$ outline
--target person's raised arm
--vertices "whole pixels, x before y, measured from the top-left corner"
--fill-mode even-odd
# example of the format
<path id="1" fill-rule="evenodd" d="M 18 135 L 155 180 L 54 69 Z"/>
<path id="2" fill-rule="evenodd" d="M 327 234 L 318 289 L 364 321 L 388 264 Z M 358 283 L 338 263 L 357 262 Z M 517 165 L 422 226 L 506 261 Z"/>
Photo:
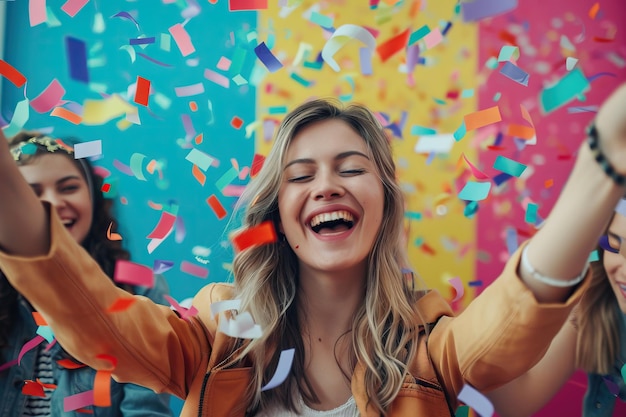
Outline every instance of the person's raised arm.
<path id="1" fill-rule="evenodd" d="M 48 220 L 44 207 L 24 179 L 10 153 L 7 139 L 0 128 L 0 248 L 11 254 L 30 256 L 41 255 L 47 253 L 50 243 Z"/>
<path id="2" fill-rule="evenodd" d="M 594 121 L 597 135 L 597 145 L 595 151 L 587 142 L 581 146 L 573 169 L 555 205 L 544 224 L 531 240 L 527 249 L 526 263 L 522 261 L 519 272 L 526 285 L 531 289 L 539 302 L 556 302 L 564 300 L 571 292 L 571 286 L 560 287 L 542 282 L 541 276 L 548 277 L 563 282 L 571 280 L 580 275 L 585 267 L 590 253 L 594 248 L 620 198 L 624 195 L 626 188 L 610 178 L 605 171 L 613 169 L 617 177 L 626 175 L 626 83 L 615 91 L 602 105 Z M 530 268 L 534 269 L 535 274 L 531 273 Z M 610 168 L 603 169 L 603 165 Z"/>

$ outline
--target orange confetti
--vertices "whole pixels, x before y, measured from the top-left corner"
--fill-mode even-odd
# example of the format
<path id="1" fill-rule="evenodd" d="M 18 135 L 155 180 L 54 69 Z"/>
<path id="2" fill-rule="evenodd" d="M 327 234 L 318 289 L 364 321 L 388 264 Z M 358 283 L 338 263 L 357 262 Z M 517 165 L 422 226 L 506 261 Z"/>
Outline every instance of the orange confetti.
<path id="1" fill-rule="evenodd" d="M 544 187 L 546 188 L 550 188 L 554 185 L 554 181 L 553 179 L 549 179 L 544 181 Z"/>
<path id="2" fill-rule="evenodd" d="M 591 19 L 595 19 L 596 16 L 600 8 L 599 2 L 596 2 L 590 9 L 588 13 L 588 14 Z"/>
<path id="3" fill-rule="evenodd" d="M 135 298 L 129 297 L 125 297 L 123 298 L 119 298 L 116 300 L 114 302 L 106 311 L 110 313 L 118 312 L 126 310 L 135 302 Z"/>
<path id="4" fill-rule="evenodd" d="M 209 205 L 212 209 L 218 218 L 220 220 L 227 216 L 227 212 L 214 194 L 213 194 L 206 200 Z"/>
<path id="5" fill-rule="evenodd" d="M 80 124 L 82 121 L 82 117 L 79 115 L 65 108 L 61 107 L 55 107 L 50 114 L 52 116 L 58 117 L 70 122 L 76 125 Z"/>
<path id="6" fill-rule="evenodd" d="M 515 124 L 509 124 L 507 127 L 507 135 L 527 140 L 533 139 L 535 136 L 535 129 L 531 127 L 523 125 Z"/>
<path id="7" fill-rule="evenodd" d="M 46 326 L 48 325 L 46 321 L 40 313 L 36 311 L 33 311 L 32 314 L 34 320 L 37 326 Z"/>
<path id="8" fill-rule="evenodd" d="M 66 359 L 61 359 L 55 362 L 58 364 L 58 365 L 66 369 L 77 369 L 85 367 L 86 365 L 79 363 L 75 362 L 70 359 L 64 358 Z"/>
<path id="9" fill-rule="evenodd" d="M 502 120 L 498 105 L 493 107 L 471 113 L 464 116 L 464 120 L 467 131 L 473 130 L 482 127 L 498 122 Z"/>
<path id="10" fill-rule="evenodd" d="M 189 101 L 189 107 L 192 112 L 196 112 L 198 110 L 198 106 L 196 102 L 195 101 L 191 101 L 190 103 Z"/>
<path id="11" fill-rule="evenodd" d="M 111 230 L 113 223 L 111 222 L 107 230 L 107 238 L 112 241 L 118 241 L 122 240 L 122 236 L 120 234 L 116 233 L 112 233 Z"/>
<path id="12" fill-rule="evenodd" d="M 194 142 L 198 145 L 202 144 L 203 140 L 203 134 L 201 133 L 196 136 Z"/>
<path id="13" fill-rule="evenodd" d="M 192 173 L 195 179 L 203 186 L 205 185 L 206 177 L 206 175 L 200 170 L 198 166 L 194 164 L 193 166 L 192 164 Z"/>
<path id="14" fill-rule="evenodd" d="M 98 370 L 94 379 L 93 391 L 94 393 L 94 405 L 101 407 L 107 407 L 111 406 L 110 388 L 111 384 L 111 371 L 106 371 Z"/>
<path id="15" fill-rule="evenodd" d="M 232 126 L 236 129 L 240 129 L 243 124 L 243 120 L 240 118 L 236 116 L 234 116 L 231 121 L 231 126 Z"/>
<path id="16" fill-rule="evenodd" d="M 150 90 L 150 81 L 140 76 L 137 76 L 135 96 L 134 97 L 134 102 L 140 105 L 148 106 L 148 102 Z"/>
<path id="17" fill-rule="evenodd" d="M 277 239 L 277 235 L 272 221 L 267 221 L 263 222 L 256 226 L 247 229 L 234 235 L 231 239 L 234 247 L 236 251 L 241 251 L 252 246 L 267 244 L 275 242 Z"/>
<path id="18" fill-rule="evenodd" d="M 377 52 L 380 57 L 382 62 L 386 61 L 392 56 L 406 47 L 409 37 L 410 31 L 407 27 L 404 31 L 380 44 L 376 49 Z"/>

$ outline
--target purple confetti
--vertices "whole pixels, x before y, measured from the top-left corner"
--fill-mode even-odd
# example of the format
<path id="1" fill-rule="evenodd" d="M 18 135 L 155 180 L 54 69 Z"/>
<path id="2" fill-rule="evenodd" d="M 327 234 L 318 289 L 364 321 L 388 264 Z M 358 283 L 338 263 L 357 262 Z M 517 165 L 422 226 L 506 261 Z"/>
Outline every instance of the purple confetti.
<path id="1" fill-rule="evenodd" d="M 66 48 L 66 54 L 68 58 L 68 66 L 70 70 L 70 77 L 76 81 L 80 81 L 85 83 L 89 83 L 89 77 L 87 65 L 87 51 L 85 42 L 79 39 L 68 36 L 65 40 Z"/>
<path id="2" fill-rule="evenodd" d="M 265 66 L 270 72 L 274 72 L 278 70 L 284 66 L 271 52 L 266 46 L 265 42 L 261 42 L 258 46 L 254 48 L 254 50 L 257 56 Z"/>

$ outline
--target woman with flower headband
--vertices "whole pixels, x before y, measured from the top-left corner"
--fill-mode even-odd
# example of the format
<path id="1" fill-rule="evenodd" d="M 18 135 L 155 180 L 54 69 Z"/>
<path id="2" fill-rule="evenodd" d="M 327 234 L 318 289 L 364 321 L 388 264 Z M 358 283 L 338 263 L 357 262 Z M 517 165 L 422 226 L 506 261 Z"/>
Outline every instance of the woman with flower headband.
<path id="1" fill-rule="evenodd" d="M 111 200 L 105 199 L 101 191 L 102 179 L 95 174 L 87 160 L 74 158 L 72 143 L 33 132 L 21 132 L 10 141 L 10 153 L 19 166 L 19 170 L 38 198 L 50 205 L 73 240 L 80 244 L 109 277 L 113 277 L 116 260 L 129 260 L 129 254 L 119 242 L 107 239 L 107 230 L 115 221 L 111 214 Z M 0 416 L 41 416 L 52 417 L 69 415 L 66 398 L 93 389 L 96 371 L 81 364 L 72 365 L 73 360 L 58 343 L 41 343 L 30 351 L 22 346 L 37 335 L 38 327 L 33 317 L 34 310 L 29 303 L 7 280 L 0 270 L 0 369 Z M 85 406 L 81 410 L 95 416 L 108 417 L 171 416 L 168 394 L 159 394 L 134 384 L 122 384 L 111 382 L 109 407 Z M 161 304 L 166 304 L 167 285 L 162 276 L 158 276 L 152 289 L 121 284 L 120 287 L 134 294 L 146 296 Z M 43 388 L 38 393 L 28 389 L 39 383 Z M 62 302 L 71 305 L 73 296 L 69 293 Z M 16 363 L 22 349 L 24 349 L 20 362 Z"/>
<path id="2" fill-rule="evenodd" d="M 534 414 L 550 400 L 572 375 L 577 368 L 587 372 L 588 384 L 582 407 L 582 417 L 600 417 L 623 416 L 626 409 L 626 199 L 621 199 L 604 234 L 600 237 L 598 248 L 599 259 L 591 264 L 592 275 L 589 286 L 577 307 L 573 310 L 571 318 L 558 333 L 544 357 L 528 372 L 500 388 L 487 394 L 501 417 L 525 417 Z"/>
<path id="3" fill-rule="evenodd" d="M 626 189 L 626 85 L 615 92 L 600 109 L 567 182 L 543 227 L 511 257 L 501 275 L 457 317 L 437 292 L 413 291 L 403 274 L 407 264 L 402 240 L 403 198 L 396 177 L 391 146 L 380 123 L 368 109 L 359 105 L 343 106 L 328 100 L 312 100 L 291 111 L 279 125 L 272 150 L 238 202 L 247 236 L 271 224 L 282 237 L 271 243 L 253 245 L 238 252 L 233 262 L 234 284 L 210 284 L 198 293 L 193 303 L 198 313 L 181 319 L 171 310 L 139 297 L 127 311 L 107 315 L 106 307 L 127 294 L 112 283 L 70 238 L 54 212 L 38 202 L 18 173 L 6 148 L 0 147 L 0 249 L 0 264 L 12 284 L 44 315 L 62 345 L 82 361 L 98 369 L 111 370 L 118 381 L 129 381 L 185 398 L 182 416 L 257 417 L 313 416 L 354 417 L 452 416 L 459 403 L 458 395 L 468 386 L 488 392 L 524 373 L 541 358 L 585 289 L 588 257 L 604 228 L 608 217 Z M 116 357 L 117 366 L 101 358 L 102 353 Z M 68 292 L 74 293 L 72 305 L 61 303 Z"/>

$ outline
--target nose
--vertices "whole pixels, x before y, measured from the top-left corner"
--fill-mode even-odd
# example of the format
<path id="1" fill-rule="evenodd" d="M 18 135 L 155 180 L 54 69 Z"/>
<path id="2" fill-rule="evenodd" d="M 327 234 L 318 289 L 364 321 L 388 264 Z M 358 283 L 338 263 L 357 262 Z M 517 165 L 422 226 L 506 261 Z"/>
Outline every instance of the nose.
<path id="1" fill-rule="evenodd" d="M 46 189 L 42 191 L 39 197 L 41 201 L 48 202 L 52 206 L 56 208 L 61 207 L 65 205 L 65 201 L 59 193 L 54 190 Z"/>
<path id="2" fill-rule="evenodd" d="M 324 200 L 336 198 L 342 196 L 345 192 L 339 177 L 335 173 L 329 172 L 320 172 L 316 175 L 315 186 L 313 189 L 313 195 L 315 200 Z"/>

